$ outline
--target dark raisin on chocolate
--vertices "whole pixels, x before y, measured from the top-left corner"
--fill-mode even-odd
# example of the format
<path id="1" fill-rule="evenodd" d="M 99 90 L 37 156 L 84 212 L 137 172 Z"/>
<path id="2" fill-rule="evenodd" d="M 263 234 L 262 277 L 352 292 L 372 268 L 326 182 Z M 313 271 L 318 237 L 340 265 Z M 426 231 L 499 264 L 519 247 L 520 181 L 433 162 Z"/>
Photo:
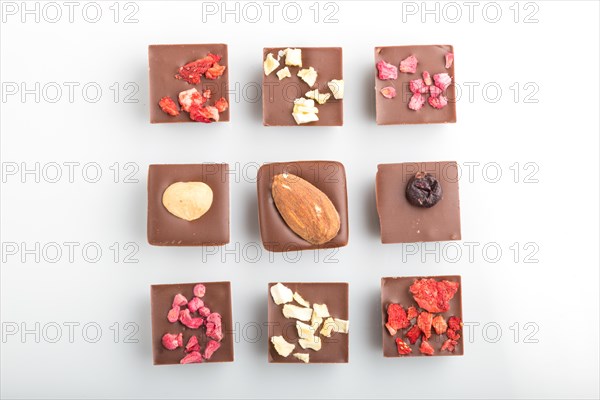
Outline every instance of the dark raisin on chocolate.
<path id="1" fill-rule="evenodd" d="M 408 182 L 406 189 L 406 196 L 408 201 L 413 205 L 419 207 L 428 208 L 432 207 L 440 201 L 442 197 L 442 187 L 436 178 L 430 174 L 422 172 L 417 172 Z"/>

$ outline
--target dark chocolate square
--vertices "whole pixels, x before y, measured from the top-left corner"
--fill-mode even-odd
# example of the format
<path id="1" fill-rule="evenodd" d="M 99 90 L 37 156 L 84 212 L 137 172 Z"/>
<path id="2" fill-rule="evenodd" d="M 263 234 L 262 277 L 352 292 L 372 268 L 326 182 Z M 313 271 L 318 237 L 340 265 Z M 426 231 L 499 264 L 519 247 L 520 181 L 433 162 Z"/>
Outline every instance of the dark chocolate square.
<path id="1" fill-rule="evenodd" d="M 172 307 L 174 296 L 179 293 L 190 300 L 194 297 L 193 288 L 198 283 L 203 283 L 206 288 L 206 294 L 202 299 L 211 312 L 216 312 L 221 315 L 223 336 L 220 347 L 209 360 L 205 360 L 201 362 L 230 362 L 234 361 L 232 309 L 230 282 L 199 282 L 195 283 L 173 284 L 151 285 L 152 344 L 154 365 L 179 364 L 181 359 L 186 355 L 184 349 L 190 337 L 194 335 L 198 336 L 201 353 L 203 353 L 207 343 L 210 339 L 206 337 L 206 332 L 203 325 L 198 329 L 190 329 L 179 322 L 171 323 L 167 320 L 167 314 Z M 183 333 L 183 348 L 178 348 L 174 350 L 168 350 L 162 346 L 162 338 L 165 333 L 178 334 Z M 192 316 L 197 317 L 196 312 Z"/>
<path id="2" fill-rule="evenodd" d="M 278 305 L 274 302 L 269 289 L 277 283 L 268 283 L 268 362 L 273 363 L 304 363 L 291 354 L 287 357 L 281 356 L 275 349 L 271 341 L 271 336 L 283 336 L 285 340 L 296 345 L 294 352 L 310 353 L 309 363 L 347 363 L 349 359 L 349 334 L 333 332 L 330 339 L 321 335 L 322 347 L 318 352 L 311 349 L 304 349 L 297 343 L 299 338 L 296 326 L 296 319 L 284 317 L 282 309 L 284 305 Z M 281 282 L 294 292 L 298 292 L 303 298 L 311 304 L 326 304 L 332 317 L 349 321 L 349 313 L 348 300 L 349 288 L 348 283 L 325 282 L 321 283 L 301 283 Z M 300 306 L 294 302 L 292 304 Z M 323 325 L 321 324 L 319 331 Z"/>
<path id="3" fill-rule="evenodd" d="M 346 246 L 348 239 L 348 213 L 345 169 L 341 163 L 333 161 L 300 161 L 294 162 L 265 164 L 259 169 L 257 179 L 258 205 L 261 237 L 264 247 L 269 251 L 278 252 L 340 247 Z M 306 180 L 327 195 L 335 207 L 340 217 L 340 229 L 337 235 L 330 241 L 322 245 L 314 245 L 304 240 L 291 230 L 281 216 L 274 202 L 271 192 L 271 188 L 273 177 L 286 171 Z"/>
<path id="4" fill-rule="evenodd" d="M 223 245 L 229 243 L 230 236 L 229 215 L 229 185 L 228 164 L 165 164 L 163 165 L 150 165 L 148 176 L 148 219 L 147 228 L 148 242 L 153 245 L 164 246 L 196 246 Z M 189 221 L 177 217 L 169 212 L 162 203 L 162 196 L 167 187 L 176 182 L 193 182 L 198 181 L 206 183 L 213 190 L 213 202 L 209 210 L 197 220 Z"/>
<path id="5" fill-rule="evenodd" d="M 425 162 L 390 164 L 379 164 L 376 179 L 376 200 L 380 223 L 382 243 L 404 243 L 438 241 L 461 240 L 461 232 L 458 181 L 458 168 L 456 162 Z M 442 199 L 431 208 L 424 208 L 415 206 L 409 203 L 406 197 L 406 187 L 409 180 L 418 172 L 425 172 L 435 176 L 442 188 Z"/>
<path id="6" fill-rule="evenodd" d="M 321 93 L 331 93 L 327 83 L 334 79 L 343 80 L 342 48 L 337 47 L 296 47 L 302 50 L 302 67 L 288 66 L 291 76 L 280 81 L 276 73 L 285 67 L 285 55 L 280 60 L 280 66 L 267 76 L 263 74 L 263 125 L 268 126 L 343 126 L 343 99 L 335 99 L 332 95 L 326 103 L 321 105 L 315 101 L 315 105 L 319 110 L 318 114 L 319 120 L 311 123 L 297 125 L 292 115 L 294 100 L 304 96 L 306 92 L 316 89 Z M 313 67 L 318 73 L 316 84 L 312 88 L 297 75 L 298 70 Z M 286 48 L 263 48 L 263 62 L 270 52 L 276 59 L 279 51 Z"/>
<path id="7" fill-rule="evenodd" d="M 438 281 L 445 280 L 459 283 L 458 290 L 449 303 L 450 307 L 448 311 L 443 313 L 435 313 L 434 315 L 442 315 L 447 322 L 450 317 L 455 316 L 459 318 L 463 321 L 462 306 L 462 285 L 460 276 L 457 275 L 453 276 L 411 277 L 389 277 L 381 279 L 381 305 L 383 340 L 383 353 L 385 357 L 415 357 L 422 356 L 429 357 L 419 352 L 419 347 L 421 343 L 421 338 L 412 346 L 404 334 L 416 323 L 416 319 L 412 321 L 408 328 L 401 330 L 394 336 L 391 335 L 385 326 L 387 319 L 387 307 L 393 303 L 400 304 L 406 310 L 408 307 L 415 306 L 420 313 L 421 310 L 408 289 L 417 279 L 432 278 Z M 443 356 L 464 355 L 464 330 L 460 331 L 460 337 L 454 352 L 446 351 L 440 351 L 441 346 L 447 338 L 445 334 L 438 335 L 432 327 L 432 335 L 428 341 L 435 351 L 432 356 Z M 409 355 L 399 355 L 395 341 L 396 336 L 400 338 L 413 350 Z"/>
<path id="8" fill-rule="evenodd" d="M 169 95 L 179 106 L 178 97 L 180 92 L 195 88 L 200 92 L 210 88 L 213 95 L 207 104 L 211 105 L 222 96 L 229 102 L 229 82 L 228 73 L 229 69 L 227 44 L 187 44 L 185 45 L 150 45 L 148 49 L 149 61 L 149 95 L 150 123 L 196 122 L 190 119 L 188 113 L 182 110 L 178 116 L 171 116 L 162 111 L 158 104 L 161 98 Z M 205 79 L 203 75 L 199 84 L 193 85 L 183 80 L 176 79 L 175 76 L 178 72 L 180 67 L 190 62 L 205 57 L 209 52 L 222 57 L 218 64 L 226 66 L 223 75 L 214 80 Z M 230 120 L 230 108 L 219 114 L 219 122 L 225 122 Z"/>
<path id="9" fill-rule="evenodd" d="M 398 67 L 401 61 L 414 54 L 418 61 L 416 73 L 405 73 L 398 71 L 398 78 L 394 80 L 379 80 L 377 68 L 374 68 L 376 97 L 376 123 L 380 125 L 415 124 L 442 123 L 456 123 L 456 100 L 454 62 L 449 69 L 445 68 L 445 55 L 453 52 L 453 47 L 449 45 L 421 45 L 417 46 L 399 46 L 375 47 L 375 65 L 381 60 Z M 429 94 L 425 94 L 426 102 L 419 111 L 409 110 L 408 105 L 412 94 L 409 88 L 409 81 L 422 78 L 422 71 L 428 71 L 432 77 L 438 73 L 448 73 L 453 81 L 444 93 L 448 100 L 448 104 L 443 108 L 438 110 L 429 105 L 427 101 Z M 392 99 L 386 99 L 379 90 L 390 85 L 395 88 L 397 93 L 396 97 Z"/>

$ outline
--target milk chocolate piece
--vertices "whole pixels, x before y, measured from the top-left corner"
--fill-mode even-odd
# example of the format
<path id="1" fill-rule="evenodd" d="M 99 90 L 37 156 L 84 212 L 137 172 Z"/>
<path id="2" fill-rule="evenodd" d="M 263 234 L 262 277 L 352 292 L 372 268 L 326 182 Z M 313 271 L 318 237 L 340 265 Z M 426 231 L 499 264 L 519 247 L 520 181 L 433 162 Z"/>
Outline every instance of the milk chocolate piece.
<path id="1" fill-rule="evenodd" d="M 169 95 L 179 106 L 178 97 L 180 92 L 195 88 L 201 93 L 208 88 L 212 91 L 212 97 L 205 105 L 214 105 L 214 102 L 223 97 L 229 102 L 228 88 L 229 84 L 228 73 L 229 69 L 227 45 L 223 44 L 190 44 L 186 45 L 150 45 L 148 50 L 149 60 L 149 95 L 150 123 L 194 122 L 187 112 L 181 110 L 179 116 L 171 116 L 162 111 L 158 104 L 161 98 Z M 222 57 L 218 64 L 227 67 L 221 76 L 214 80 L 206 79 L 203 75 L 199 84 L 193 85 L 183 80 L 176 79 L 179 68 L 190 62 L 203 58 L 211 53 Z M 223 112 L 219 113 L 219 122 L 229 121 L 230 117 L 229 108 Z"/>
<path id="2" fill-rule="evenodd" d="M 186 297 L 188 301 L 194 297 L 193 288 L 197 283 L 155 285 L 151 286 L 152 347 L 154 365 L 179 364 L 181 360 L 186 354 L 183 348 L 178 348 L 174 350 L 167 350 L 162 344 L 162 336 L 166 333 L 183 334 L 183 347 L 187 344 L 190 337 L 196 335 L 199 340 L 201 353 L 204 354 L 207 342 L 211 339 L 206 336 L 206 330 L 204 325 L 197 329 L 190 329 L 179 322 L 171 323 L 167 320 L 167 314 L 172 307 L 172 303 L 175 295 L 180 294 Z M 215 352 L 209 360 L 202 360 L 202 362 L 232 362 L 234 358 L 233 333 L 231 294 L 230 282 L 201 282 L 206 288 L 206 294 L 201 299 L 211 312 L 219 313 L 222 318 L 222 327 L 223 337 L 220 348 Z M 195 318 L 200 317 L 196 311 L 191 315 Z"/>
<path id="3" fill-rule="evenodd" d="M 373 69 L 375 77 L 376 123 L 380 125 L 444 123 L 456 122 L 456 101 L 454 63 L 449 68 L 445 68 L 445 55 L 453 52 L 453 47 L 449 45 L 427 45 L 423 46 L 401 46 L 375 47 L 375 62 Z M 433 74 L 448 73 L 453 81 L 443 94 L 448 98 L 448 104 L 441 109 L 435 109 L 427 101 L 429 94 L 424 93 L 425 103 L 420 110 L 415 111 L 408 108 L 408 104 L 412 95 L 408 85 L 411 80 L 422 79 L 422 71 L 428 71 L 433 79 Z M 394 80 L 379 80 L 376 65 L 381 59 L 399 68 L 400 62 L 412 55 L 418 59 L 416 73 L 410 73 L 398 72 L 398 78 Z M 396 97 L 392 99 L 387 99 L 380 93 L 381 89 L 390 85 L 395 88 L 397 93 Z"/>
<path id="4" fill-rule="evenodd" d="M 148 176 L 148 209 L 147 230 L 148 242 L 153 245 L 164 246 L 196 246 L 223 245 L 229 243 L 230 236 L 229 227 L 229 185 L 228 164 L 166 164 L 164 165 L 150 165 Z M 162 196 L 167 187 L 176 182 L 199 182 L 205 182 L 213 192 L 213 202 L 208 211 L 197 220 L 189 221 L 179 218 L 169 212 L 162 203 Z"/>
<path id="5" fill-rule="evenodd" d="M 387 309 L 390 304 L 400 304 L 405 310 L 412 306 L 417 308 L 419 312 L 423 311 L 418 305 L 409 290 L 410 287 L 416 280 L 432 278 L 438 281 L 446 280 L 459 283 L 458 290 L 449 303 L 450 306 L 448 311 L 441 313 L 435 313 L 434 316 L 438 315 L 442 315 L 447 323 L 450 317 L 455 316 L 463 320 L 462 309 L 462 285 L 460 276 L 435 276 L 431 277 L 389 277 L 381 279 L 381 307 L 383 339 L 383 353 L 385 357 L 405 357 L 426 356 L 419 351 L 422 336 L 412 346 L 405 334 L 416 322 L 416 317 L 406 329 L 398 330 L 397 334 L 392 336 L 386 328 L 385 325 L 387 321 Z M 440 350 L 443 344 L 447 339 L 446 334 L 438 335 L 432 327 L 432 335 L 427 341 L 434 349 L 434 356 L 441 356 L 464 355 L 464 329 L 459 332 L 460 337 L 456 346 L 454 352 Z M 399 356 L 395 339 L 400 337 L 412 350 L 411 354 Z"/>
<path id="6" fill-rule="evenodd" d="M 259 169 L 257 179 L 258 207 L 261 237 L 264 246 L 268 251 L 279 252 L 325 248 L 344 247 L 348 241 L 348 214 L 345 169 L 341 163 L 333 161 L 299 161 L 295 162 L 265 164 Z M 340 217 L 340 229 L 337 235 L 330 241 L 322 245 L 314 245 L 304 240 L 291 230 L 279 213 L 273 199 L 271 192 L 271 186 L 274 176 L 284 172 L 290 173 L 306 180 L 327 195 L 335 207 Z"/>
<path id="7" fill-rule="evenodd" d="M 302 47 L 302 67 L 288 66 L 291 76 L 280 81 L 276 73 L 285 66 L 285 56 L 281 57 L 279 67 L 267 76 L 263 73 L 263 126 L 297 126 L 292 114 L 295 99 L 305 96 L 306 92 L 318 89 L 320 94 L 331 93 L 327 83 L 332 80 L 343 80 L 342 49 L 338 47 Z M 315 105 L 318 109 L 318 121 L 299 125 L 300 126 L 343 126 L 343 99 L 335 99 L 332 95 L 326 103 L 321 105 L 315 101 Z M 298 71 L 312 67 L 317 71 L 318 75 L 315 85 L 311 87 L 297 75 Z M 263 62 L 270 52 L 276 59 L 279 51 L 286 48 L 263 48 Z"/>
<path id="8" fill-rule="evenodd" d="M 377 210 L 379 215 L 382 243 L 404 243 L 437 241 L 460 240 L 461 236 L 458 179 L 458 168 L 456 162 L 420 162 L 416 163 L 379 164 L 376 179 L 376 194 Z M 419 172 L 429 173 L 437 179 L 442 189 L 442 198 L 432 207 L 428 208 L 413 206 L 406 197 L 406 189 L 408 182 Z"/>
<path id="9" fill-rule="evenodd" d="M 349 334 L 334 332 L 329 338 L 319 334 L 322 344 L 321 350 L 303 349 L 298 343 L 299 336 L 296 327 L 296 319 L 284 317 L 282 310 L 284 305 L 278 305 L 274 302 L 269 289 L 277 283 L 268 283 L 268 362 L 273 363 L 304 363 L 291 354 L 287 358 L 279 355 L 271 342 L 271 336 L 283 336 L 286 341 L 296 345 L 294 353 L 310 353 L 310 363 L 347 363 L 349 359 Z M 348 283 L 299 283 L 281 282 L 294 292 L 298 292 L 303 298 L 311 304 L 326 304 L 332 317 L 349 321 L 348 300 Z M 324 325 L 320 324 L 317 334 Z M 350 331 L 353 324 L 350 320 Z M 300 305 L 294 302 L 288 304 Z"/>

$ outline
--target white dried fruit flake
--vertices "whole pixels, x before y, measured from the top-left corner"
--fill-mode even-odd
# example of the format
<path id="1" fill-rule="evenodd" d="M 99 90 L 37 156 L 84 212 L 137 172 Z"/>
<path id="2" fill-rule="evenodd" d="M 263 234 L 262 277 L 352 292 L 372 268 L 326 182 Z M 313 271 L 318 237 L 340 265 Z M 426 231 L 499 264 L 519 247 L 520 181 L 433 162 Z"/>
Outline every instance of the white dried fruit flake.
<path id="1" fill-rule="evenodd" d="M 294 353 L 293 356 L 302 361 L 305 363 L 309 363 L 310 355 L 307 353 Z"/>
<path id="2" fill-rule="evenodd" d="M 326 304 L 321 304 L 313 303 L 313 308 L 318 317 L 325 318 L 330 317 L 330 314 L 328 308 Z"/>
<path id="3" fill-rule="evenodd" d="M 291 77 L 291 74 L 289 69 L 286 65 L 286 67 L 278 71 L 276 74 L 278 76 L 279 80 L 281 80 L 285 78 Z"/>
<path id="4" fill-rule="evenodd" d="M 316 312 L 313 311 L 311 319 L 311 325 L 316 331 L 320 325 L 323 321 L 323 318 L 319 317 Z"/>
<path id="5" fill-rule="evenodd" d="M 309 307 L 310 309 L 310 303 L 301 297 L 301 295 L 297 292 L 296 291 L 293 295 L 293 299 L 299 304 L 305 307 Z"/>
<path id="6" fill-rule="evenodd" d="M 294 100 L 294 105 L 292 115 L 295 121 L 298 125 L 311 122 L 318 121 L 319 119 L 317 115 L 319 109 L 315 107 L 314 100 L 311 100 L 303 98 L 299 98 Z"/>
<path id="7" fill-rule="evenodd" d="M 306 339 L 310 339 L 314 337 L 316 332 L 316 329 L 312 326 L 304 323 L 300 321 L 296 321 L 296 325 L 297 331 L 299 338 Z"/>
<path id="8" fill-rule="evenodd" d="M 340 333 L 347 334 L 349 331 L 349 321 L 336 318 L 334 318 L 334 322 L 337 328 L 337 332 Z"/>
<path id="9" fill-rule="evenodd" d="M 332 332 L 337 333 L 347 334 L 349 331 L 349 321 L 330 317 L 325 320 L 322 328 L 320 334 L 326 337 L 331 337 Z"/>
<path id="10" fill-rule="evenodd" d="M 286 341 L 283 337 L 284 336 L 273 336 L 272 338 L 271 336 L 271 341 L 277 353 L 284 357 L 288 357 L 294 350 L 295 349 L 295 345 Z"/>
<path id="11" fill-rule="evenodd" d="M 302 54 L 301 49 L 296 49 L 288 48 L 284 50 L 285 57 L 286 57 L 285 61 L 285 65 L 302 67 Z"/>
<path id="12" fill-rule="evenodd" d="M 304 81 L 311 87 L 315 84 L 318 75 L 316 71 L 313 67 L 309 67 L 308 69 L 303 69 L 298 72 L 297 75 L 299 77 Z"/>
<path id="13" fill-rule="evenodd" d="M 312 338 L 308 339 L 299 339 L 298 344 L 304 349 L 311 349 L 315 351 L 319 351 L 321 349 L 322 345 L 321 339 L 317 336 L 313 336 Z"/>
<path id="14" fill-rule="evenodd" d="M 319 89 L 315 89 L 306 93 L 305 96 L 306 98 L 315 100 L 320 104 L 325 104 L 327 100 L 331 97 L 331 94 L 327 93 L 323 94 L 319 93 Z"/>
<path id="15" fill-rule="evenodd" d="M 266 58 L 263 64 L 264 71 L 265 75 L 269 75 L 275 70 L 279 67 L 280 64 L 278 60 L 274 58 L 273 54 L 269 53 Z"/>
<path id="16" fill-rule="evenodd" d="M 311 319 L 312 311 L 310 308 L 300 307 L 290 304 L 285 304 L 283 308 L 283 315 L 287 318 L 292 318 L 297 319 L 303 321 L 308 321 Z"/>
<path id="17" fill-rule="evenodd" d="M 335 80 L 335 79 L 328 82 L 328 86 L 332 93 L 335 99 L 343 99 L 344 95 L 344 81 L 342 80 Z"/>
<path id="18" fill-rule="evenodd" d="M 270 288 L 271 295 L 275 303 L 278 305 L 291 302 L 293 299 L 293 294 L 292 290 L 288 288 L 281 283 L 278 283 Z"/>
<path id="19" fill-rule="evenodd" d="M 332 332 L 336 327 L 335 323 L 333 318 L 328 318 L 324 321 L 323 326 L 322 330 L 321 328 L 320 334 L 326 337 L 331 337 Z"/>

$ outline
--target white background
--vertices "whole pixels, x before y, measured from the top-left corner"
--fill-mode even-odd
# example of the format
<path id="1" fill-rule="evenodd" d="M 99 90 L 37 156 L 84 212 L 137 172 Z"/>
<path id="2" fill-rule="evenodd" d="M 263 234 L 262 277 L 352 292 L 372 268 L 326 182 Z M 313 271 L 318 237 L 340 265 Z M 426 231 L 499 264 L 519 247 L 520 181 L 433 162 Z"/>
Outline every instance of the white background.
<path id="1" fill-rule="evenodd" d="M 317 24 L 309 3 L 301 3 L 302 17 L 296 24 L 285 21 L 278 6 L 271 24 L 266 14 L 258 24 L 210 15 L 203 23 L 202 2 L 136 1 L 138 23 L 124 24 L 124 2 L 116 24 L 110 2 L 101 4 L 103 15 L 97 24 L 84 21 L 80 2 L 71 24 L 62 2 L 63 19 L 56 23 L 4 14 L 1 30 L 1 76 L 4 96 L 8 87 L 56 82 L 64 88 L 62 99 L 52 104 L 53 92 L 42 93 L 38 104 L 33 96 L 8 95 L 1 103 L 2 219 L 1 317 L 2 321 L 1 394 L 4 398 L 89 397 L 99 398 L 320 397 L 384 398 L 471 397 L 598 397 L 599 350 L 598 195 L 599 6 L 597 2 L 536 1 L 533 6 L 517 5 L 520 13 L 516 24 L 513 2 L 498 2 L 503 15 L 493 24 L 494 8 L 483 16 L 481 2 L 469 22 L 468 6 L 459 1 L 450 9 L 439 3 L 440 19 L 405 14 L 401 2 L 336 2 L 338 23 L 324 23 L 323 3 Z M 265 323 L 268 281 L 345 281 L 350 283 L 350 363 L 345 365 L 268 365 L 266 334 L 255 343 L 238 337 L 234 363 L 156 367 L 152 366 L 149 297 L 150 284 L 228 280 L 232 281 L 234 319 L 247 339 L 257 334 L 250 324 Z M 338 252 L 302 253 L 297 262 L 256 250 L 259 242 L 254 163 L 325 158 L 343 162 L 347 169 L 350 230 L 349 245 Z M 227 162 L 239 172 L 231 184 L 231 244 L 214 256 L 200 248 L 150 247 L 146 241 L 146 172 L 150 163 L 197 163 L 210 161 Z M 374 198 L 374 178 L 378 162 L 457 160 L 464 167 L 460 187 L 463 243 L 424 248 L 380 244 Z M 381 276 L 462 274 L 465 319 L 475 330 L 466 333 L 465 357 L 388 359 L 382 357 L 379 303 Z M 374 124 L 373 48 L 378 45 L 439 44 L 455 45 L 457 83 L 479 83 L 470 100 L 465 92 L 457 104 L 458 123 L 449 125 L 379 127 Z M 344 128 L 263 128 L 260 102 L 249 100 L 261 78 L 261 48 L 268 46 L 343 46 L 346 89 Z M 151 44 L 223 42 L 229 44 L 230 81 L 246 89 L 246 100 L 232 97 L 231 122 L 222 124 L 150 125 L 148 121 L 147 46 Z M 113 163 L 138 165 L 137 183 L 114 182 Z M 80 170 L 85 163 L 98 163 L 103 175 L 98 183 L 88 183 Z M 104 90 L 96 104 L 83 98 L 80 87 L 94 81 Z M 52 165 L 78 161 L 72 184 L 65 165 L 59 183 L 50 183 L 56 172 Z M 40 162 L 40 183 L 34 175 L 7 175 L 13 166 L 32 168 Z M 125 263 L 123 246 L 130 242 L 138 245 L 137 263 Z M 137 103 L 124 103 L 124 84 L 138 84 Z M 87 262 L 80 251 L 87 242 L 90 258 L 96 245 L 103 250 L 100 262 Z M 140 327 L 133 337 L 139 343 L 125 343 L 125 323 Z M 486 84 L 499 86 L 503 93 L 496 103 L 493 86 L 485 99 L 482 88 Z M 71 103 L 64 82 L 79 82 Z M 78 243 L 71 263 L 64 241 Z M 118 81 L 122 92 L 115 103 L 110 86 Z M 116 263 L 110 246 L 116 241 L 122 249 Z M 537 23 L 523 23 L 526 15 L 536 10 Z M 32 248 L 48 249 L 35 254 L 24 255 L 23 247 Z M 459 22 L 451 23 L 457 6 L 463 14 Z M 67 323 L 78 323 L 71 342 Z M 89 343 L 96 335 L 94 325 L 103 329 L 97 343 Z M 466 164 L 480 163 L 470 178 Z M 63 249 L 62 257 L 54 264 L 56 245 Z M 540 89 L 529 101 L 525 97 L 536 87 Z M 114 323 L 119 323 L 119 338 L 114 338 Z M 476 243 L 472 259 L 467 242 Z M 94 169 L 88 169 L 86 179 L 94 178 Z M 498 168 L 503 176 L 492 184 Z M 519 95 L 509 88 L 517 81 Z M 530 262 L 524 257 L 537 248 Z"/>

